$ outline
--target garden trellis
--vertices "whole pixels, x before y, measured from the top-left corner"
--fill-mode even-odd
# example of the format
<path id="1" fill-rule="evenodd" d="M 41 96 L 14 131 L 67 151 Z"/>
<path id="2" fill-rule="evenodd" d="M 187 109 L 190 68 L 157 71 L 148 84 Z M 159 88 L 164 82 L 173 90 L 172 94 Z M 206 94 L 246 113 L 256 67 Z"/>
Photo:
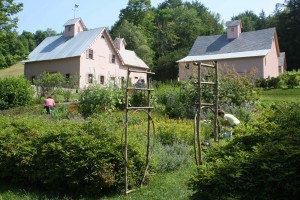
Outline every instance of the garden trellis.
<path id="1" fill-rule="evenodd" d="M 218 131 L 219 133 L 218 111 L 218 96 L 219 90 L 218 71 L 217 62 L 212 63 L 214 64 L 209 64 L 203 63 L 200 61 L 196 62 L 193 62 L 193 66 L 197 66 L 197 80 L 194 84 L 198 85 L 197 86 L 197 92 L 196 111 L 194 119 L 194 148 L 196 164 L 201 166 L 202 162 L 201 142 L 200 135 L 201 137 L 200 129 L 201 131 L 200 115 L 204 109 L 210 109 L 213 111 L 214 115 L 214 140 L 215 142 L 219 141 L 219 136 Z M 214 86 L 214 93 L 213 102 L 207 103 L 209 102 L 203 102 L 203 98 L 202 97 L 203 93 L 202 86 Z M 204 78 L 202 70 L 204 71 L 205 68 L 209 68 L 213 70 L 213 75 L 206 74 Z"/>
<path id="2" fill-rule="evenodd" d="M 150 163 L 151 155 L 151 128 L 152 126 L 153 139 L 152 144 L 154 144 L 155 135 L 155 131 L 154 122 L 151 116 L 151 110 L 155 107 L 151 107 L 150 101 L 151 99 L 151 92 L 155 90 L 151 88 L 151 80 L 149 75 L 154 73 L 150 71 L 144 71 L 130 70 L 128 67 L 127 73 L 126 90 L 126 94 L 125 98 L 126 102 L 126 107 L 125 112 L 126 110 L 125 123 L 125 136 L 123 153 L 124 157 L 125 166 L 124 170 L 125 182 L 125 194 L 129 193 L 134 190 L 129 190 L 128 185 L 128 172 L 129 168 L 128 161 L 129 160 L 128 155 L 128 147 L 129 139 L 128 130 L 129 112 L 130 110 L 134 110 L 133 111 L 132 115 L 137 112 L 141 111 L 147 114 L 148 118 L 147 135 L 147 139 L 146 160 L 146 164 L 142 179 L 140 182 L 140 187 L 144 183 Z M 147 103 L 148 104 L 143 107 L 130 107 L 129 104 L 129 94 L 128 96 L 129 91 L 145 91 L 147 94 Z M 129 87 L 129 80 L 130 74 L 131 72 L 138 73 L 146 73 L 147 75 L 147 87 L 144 83 L 141 87 Z"/>

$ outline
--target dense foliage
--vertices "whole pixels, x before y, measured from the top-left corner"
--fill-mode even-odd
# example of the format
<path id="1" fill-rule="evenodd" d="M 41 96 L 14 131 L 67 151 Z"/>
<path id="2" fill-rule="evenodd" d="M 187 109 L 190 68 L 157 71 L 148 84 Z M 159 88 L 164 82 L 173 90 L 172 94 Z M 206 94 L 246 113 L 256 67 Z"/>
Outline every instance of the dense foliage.
<path id="1" fill-rule="evenodd" d="M 299 124 L 300 116 L 300 105 L 291 103 L 280 103 L 280 104 L 268 106 L 257 110 L 255 119 L 247 124 L 244 124 L 244 128 L 239 129 L 239 135 L 236 135 L 233 140 L 224 146 L 216 146 L 210 150 L 206 156 L 205 164 L 199 168 L 198 174 L 193 180 L 191 185 L 196 192 L 194 197 L 198 199 L 295 199 L 299 196 L 300 192 L 299 172 L 300 154 L 299 144 L 300 140 L 300 128 Z"/>
<path id="2" fill-rule="evenodd" d="M 27 105 L 31 103 L 33 99 L 33 95 L 34 91 L 32 87 L 31 86 L 30 82 L 23 77 L 9 77 L 1 79 L 0 80 L 0 110 L 5 109 L 6 109 L 18 106 L 23 106 Z"/>
<path id="3" fill-rule="evenodd" d="M 105 111 L 112 111 L 117 109 L 121 109 L 125 108 L 125 92 L 122 90 L 118 88 L 113 86 L 106 88 L 104 88 L 100 86 L 95 85 L 95 86 L 88 87 L 88 88 L 80 92 L 79 102 L 80 100 L 79 110 L 84 116 L 88 116 L 93 114 L 94 113 L 99 113 Z"/>
<path id="4" fill-rule="evenodd" d="M 288 71 L 281 74 L 277 77 L 267 78 L 268 79 L 261 78 L 256 80 L 256 85 L 257 87 L 266 88 L 293 88 L 300 85 L 300 71 L 292 70 L 294 71 Z"/>
<path id="5" fill-rule="evenodd" d="M 2 180 L 4 179 L 10 181 L 35 185 L 40 185 L 45 188 L 60 191 L 77 191 L 81 193 L 94 194 L 100 194 L 119 187 L 122 183 L 123 177 L 122 172 L 123 166 L 123 158 L 121 148 L 121 135 L 122 128 L 119 128 L 118 118 L 108 115 L 104 115 L 94 119 L 90 119 L 87 123 L 82 123 L 67 121 L 48 121 L 44 118 L 29 116 L 31 117 L 0 117 L 0 152 L 1 156 L 0 165 L 0 176 Z M 143 149 L 142 142 L 137 142 L 133 134 L 129 149 L 129 155 L 134 155 L 130 164 L 134 176 L 141 176 L 144 163 L 142 153 Z"/>
<path id="6" fill-rule="evenodd" d="M 167 114 L 171 118 L 194 118 L 195 112 L 195 103 L 198 102 L 197 96 L 198 94 L 198 85 L 193 83 L 198 80 L 191 80 L 190 82 L 184 83 L 164 83 L 158 82 L 155 86 L 155 95 L 157 104 L 156 107 L 157 111 Z M 253 72 L 253 76 L 242 74 L 237 73 L 234 69 L 231 70 L 224 70 L 224 72 L 220 73 L 219 82 L 219 104 L 221 107 L 226 106 L 229 104 L 233 106 L 241 106 L 245 104 L 249 105 L 253 105 L 259 98 L 259 90 L 256 86 L 254 77 L 256 72 Z M 201 87 L 201 96 L 202 102 L 209 103 L 214 103 L 215 99 L 215 85 L 209 85 L 209 86 L 202 84 Z M 201 80 L 210 81 L 215 81 L 215 77 L 213 77 L 213 74 L 203 72 L 202 75 Z"/>

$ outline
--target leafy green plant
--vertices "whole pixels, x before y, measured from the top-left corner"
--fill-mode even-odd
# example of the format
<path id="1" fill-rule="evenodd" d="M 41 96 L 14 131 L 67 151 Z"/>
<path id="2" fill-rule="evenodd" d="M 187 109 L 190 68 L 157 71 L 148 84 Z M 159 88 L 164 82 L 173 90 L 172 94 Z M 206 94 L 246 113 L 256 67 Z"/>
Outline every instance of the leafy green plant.
<path id="1" fill-rule="evenodd" d="M 36 89 L 39 97 L 41 97 L 47 95 L 52 95 L 54 92 L 55 88 L 60 86 L 62 85 L 64 81 L 64 77 L 63 75 L 59 73 L 54 73 L 44 72 L 38 76 L 34 81 L 34 85 L 35 84 L 37 88 Z"/>
<path id="2" fill-rule="evenodd" d="M 33 89 L 30 84 L 25 78 L 20 76 L 21 77 L 8 77 L 1 79 L 0 80 L 0 109 L 6 109 L 19 106 L 24 106 L 30 104 L 33 100 L 33 93 L 34 93 Z"/>
<path id="3" fill-rule="evenodd" d="M 88 87 L 88 88 L 82 91 L 81 91 L 79 99 L 80 102 L 78 110 L 85 116 L 89 116 L 93 114 L 94 113 L 99 113 L 105 111 L 111 111 L 115 110 L 119 107 L 121 109 L 125 107 L 125 92 L 122 90 L 116 87 L 111 87 L 105 88 L 98 86 L 94 86 Z"/>
<path id="4" fill-rule="evenodd" d="M 219 82 L 220 82 L 219 93 L 219 100 L 221 104 L 223 103 L 230 102 L 234 105 L 238 106 L 243 103 L 252 103 L 259 98 L 259 90 L 256 89 L 254 75 L 255 77 L 255 71 L 251 72 L 254 74 L 245 74 L 241 75 L 237 73 L 235 69 L 229 69 L 221 73 L 221 74 Z"/>
<path id="5" fill-rule="evenodd" d="M 0 117 L 0 177 L 2 180 L 11 181 L 16 183 L 38 185 L 49 190 L 53 190 L 60 192 L 76 191 L 76 194 L 102 195 L 113 191 L 118 191 L 123 187 L 124 177 L 123 173 L 124 163 L 121 139 L 123 129 L 120 119 L 109 112 L 101 115 L 95 115 L 87 121 L 83 123 L 66 120 L 50 120 L 44 117 L 31 116 L 23 117 Z M 143 175 L 145 164 L 144 154 L 145 146 L 141 141 L 138 133 L 131 135 L 131 141 L 128 149 L 130 172 L 129 180 L 130 186 L 139 181 L 139 177 Z"/>
<path id="6" fill-rule="evenodd" d="M 300 105 L 292 103 L 282 103 L 278 104 L 274 104 L 258 109 L 256 119 L 249 123 L 239 130 L 240 134 L 235 136 L 230 142 L 223 146 L 214 146 L 208 150 L 204 165 L 198 168 L 198 173 L 191 181 L 191 186 L 196 191 L 193 198 L 202 199 L 296 199 L 300 193 L 299 175 L 300 151 L 298 145 L 300 141 L 300 127 L 298 122 L 300 119 Z"/>

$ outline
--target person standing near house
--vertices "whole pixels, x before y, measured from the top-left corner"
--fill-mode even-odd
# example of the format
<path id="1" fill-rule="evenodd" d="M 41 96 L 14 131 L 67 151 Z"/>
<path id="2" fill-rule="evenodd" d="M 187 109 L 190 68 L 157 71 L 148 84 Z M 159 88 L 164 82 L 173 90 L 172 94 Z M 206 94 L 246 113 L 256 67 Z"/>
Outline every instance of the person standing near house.
<path id="1" fill-rule="evenodd" d="M 47 113 L 47 114 L 51 114 L 51 109 L 52 111 L 55 106 L 55 103 L 54 98 L 53 100 L 51 96 L 48 96 L 46 100 L 44 102 L 44 107 Z"/>
<path id="2" fill-rule="evenodd" d="M 218 112 L 218 116 L 222 117 L 223 119 L 223 124 L 225 127 L 225 131 L 224 136 L 225 134 L 225 139 L 231 139 L 233 130 L 233 128 L 239 124 L 240 124 L 240 120 L 235 117 L 234 115 L 227 113 L 225 113 L 225 111 L 219 109 Z"/>

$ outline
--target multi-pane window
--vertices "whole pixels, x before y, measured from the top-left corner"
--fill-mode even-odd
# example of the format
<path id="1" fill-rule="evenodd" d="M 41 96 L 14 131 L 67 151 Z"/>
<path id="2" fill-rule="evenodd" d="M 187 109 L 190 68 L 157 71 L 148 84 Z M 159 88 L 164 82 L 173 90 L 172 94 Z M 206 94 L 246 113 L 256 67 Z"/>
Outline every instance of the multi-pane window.
<path id="1" fill-rule="evenodd" d="M 116 57 L 114 54 L 112 54 L 112 58 L 111 62 L 114 63 L 115 63 Z"/>
<path id="2" fill-rule="evenodd" d="M 105 82 L 104 76 L 100 75 L 100 84 L 102 84 L 102 86 Z"/>
<path id="3" fill-rule="evenodd" d="M 93 74 L 88 74 L 88 83 L 93 83 Z"/>
<path id="4" fill-rule="evenodd" d="M 93 51 L 94 50 L 90 49 L 88 51 L 88 57 L 89 59 L 93 59 Z"/>

